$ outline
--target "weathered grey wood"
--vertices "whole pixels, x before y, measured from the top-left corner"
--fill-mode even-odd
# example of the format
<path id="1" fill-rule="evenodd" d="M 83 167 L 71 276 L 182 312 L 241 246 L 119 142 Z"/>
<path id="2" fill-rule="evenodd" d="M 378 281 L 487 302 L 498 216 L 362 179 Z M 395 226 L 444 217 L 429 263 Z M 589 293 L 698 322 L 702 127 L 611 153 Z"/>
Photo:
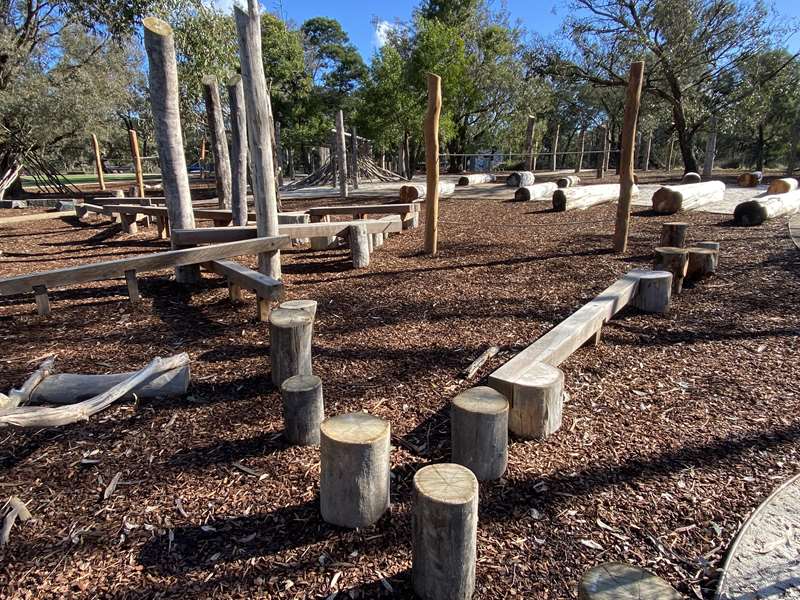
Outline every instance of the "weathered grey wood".
<path id="1" fill-rule="evenodd" d="M 134 234 L 138 233 L 138 228 L 136 220 L 136 213 L 132 214 L 126 214 L 121 214 L 122 228 L 125 233 L 130 234 Z"/>
<path id="2" fill-rule="evenodd" d="M 576 175 L 567 175 L 569 176 L 560 177 L 556 181 L 558 188 L 571 188 L 580 185 L 581 181 L 580 177 Z"/>
<path id="3" fill-rule="evenodd" d="M 536 361 L 523 371 L 515 375 L 511 381 L 500 381 L 491 377 L 489 383 L 493 388 L 502 387 L 510 390 L 508 397 L 510 405 L 509 418 L 509 430 L 515 435 L 524 439 L 543 440 L 561 428 L 562 421 L 564 390 L 564 375 L 560 368 Z"/>
<path id="4" fill-rule="evenodd" d="M 350 248 L 352 257 L 353 267 L 356 269 L 368 268 L 370 260 L 369 237 L 366 226 L 362 224 L 348 226 L 348 235 Z"/>
<path id="5" fill-rule="evenodd" d="M 552 148 L 552 171 L 557 171 L 557 154 L 559 139 L 560 127 L 560 123 L 557 123 L 554 134 Z"/>
<path id="6" fill-rule="evenodd" d="M 734 224 L 742 226 L 755 226 L 773 218 L 790 215 L 800 212 L 800 189 L 788 192 L 764 197 L 741 203 L 734 209 Z"/>
<path id="7" fill-rule="evenodd" d="M 716 151 L 717 131 L 717 120 L 716 116 L 712 116 L 709 121 L 710 132 L 707 141 L 704 160 L 703 173 L 703 179 L 707 180 L 711 178 L 712 174 Z"/>
<path id="8" fill-rule="evenodd" d="M 261 321 L 265 321 L 268 315 L 262 314 L 264 307 L 260 305 L 266 302 L 268 308 L 272 301 L 280 300 L 284 293 L 283 283 L 262 273 L 250 269 L 236 262 L 227 260 L 214 260 L 204 264 L 208 269 L 215 273 L 225 277 L 229 283 L 232 301 L 241 300 L 241 288 L 247 289 L 256 293 L 258 309 L 257 315 Z"/>
<path id="9" fill-rule="evenodd" d="M 681 186 L 682 185 L 696 184 L 701 183 L 702 179 L 699 173 L 692 172 L 688 172 L 683 175 L 681 182 Z"/>
<path id="10" fill-rule="evenodd" d="M 234 226 L 243 226 L 247 224 L 248 218 L 247 198 L 248 174 L 247 122 L 244 89 L 240 75 L 236 75 L 229 79 L 227 85 L 230 109 L 231 135 L 231 153 L 232 157 L 231 166 L 232 183 L 231 194 L 231 209 Z"/>
<path id="11" fill-rule="evenodd" d="M 378 204 L 346 205 L 317 207 L 309 208 L 306 212 L 312 216 L 349 215 L 388 214 L 393 214 L 404 215 L 411 212 L 419 212 L 419 203 L 407 203 Z"/>
<path id="12" fill-rule="evenodd" d="M 353 528 L 364 527 L 375 522 L 385 513 L 389 506 L 390 476 L 390 423 L 363 412 L 328 417 L 321 425 L 320 458 L 320 506 L 322 517 L 326 522 L 343 527 Z"/>
<path id="13" fill-rule="evenodd" d="M 406 184 L 401 186 L 399 194 L 401 203 L 410 203 L 416 200 L 425 200 L 427 193 L 427 184 Z M 439 196 L 451 196 L 455 191 L 455 183 L 447 181 L 439 180 Z"/>
<path id="14" fill-rule="evenodd" d="M 320 427 L 324 418 L 324 406 L 322 384 L 320 377 L 312 375 L 295 375 L 285 380 L 281 387 L 281 392 L 283 404 L 284 430 L 286 438 L 291 444 L 300 445 L 315 445 L 320 443 Z"/>
<path id="15" fill-rule="evenodd" d="M 260 17 L 259 0 L 248 0 L 247 12 L 234 3 L 234 13 L 238 39 L 242 79 L 244 90 L 246 108 L 248 140 L 252 184 L 257 226 L 259 236 L 278 236 L 278 213 L 270 128 L 269 101 L 262 60 Z M 280 253 L 276 251 L 263 254 L 259 258 L 259 271 L 276 279 L 281 279 Z"/>
<path id="16" fill-rule="evenodd" d="M 415 593 L 423 600 L 470 600 L 474 594 L 478 515 L 478 482 L 470 470 L 460 465 L 446 463 L 429 465 L 418 470 L 414 477 L 414 492 L 412 514 L 412 582 Z"/>
<path id="17" fill-rule="evenodd" d="M 504 396 L 490 387 L 480 386 L 464 391 L 455 397 L 451 406 L 451 418 L 452 462 L 466 467 L 471 470 L 479 481 L 486 481 L 500 478 L 505 472 L 508 460 L 508 426 L 509 404 Z"/>
<path id="18" fill-rule="evenodd" d="M 683 597 L 665 581 L 645 570 L 628 564 L 611 562 L 599 565 L 589 570 L 582 578 L 579 586 L 578 595 L 579 600 L 681 600 Z"/>
<path id="19" fill-rule="evenodd" d="M 172 227 L 184 229 L 195 227 L 184 151 L 179 109 L 179 89 L 172 28 L 165 21 L 152 17 L 144 18 L 144 43 L 148 58 L 149 97 L 153 116 L 165 199 Z M 176 267 L 176 280 L 183 283 L 194 283 L 200 280 L 200 271 L 196 264 Z M 177 248 L 173 240 L 172 247 Z"/>
<path id="20" fill-rule="evenodd" d="M 35 300 L 37 308 L 37 313 L 41 316 L 48 316 L 50 313 L 50 306 L 47 288 L 45 285 L 33 285 L 32 289 L 35 295 Z"/>
<path id="21" fill-rule="evenodd" d="M 312 375 L 312 361 L 311 352 L 313 325 L 313 318 L 305 312 L 278 308 L 271 313 L 270 320 L 270 351 L 272 372 L 271 376 L 273 384 L 279 388 L 286 379 L 295 375 Z"/>
<path id="22" fill-rule="evenodd" d="M 525 148 L 526 171 L 535 171 L 534 152 L 534 142 L 536 121 L 534 116 L 529 115 L 527 121 Z"/>
<path id="23" fill-rule="evenodd" d="M 655 250 L 654 269 L 668 271 L 673 274 L 672 285 L 672 293 L 675 295 L 681 292 L 688 265 L 688 252 L 686 248 L 666 247 L 657 247 Z"/>
<path id="24" fill-rule="evenodd" d="M 769 185 L 767 190 L 767 194 L 770 195 L 783 194 L 794 191 L 798 189 L 798 179 L 789 177 L 785 178 L 781 178 L 772 180 Z"/>
<path id="25" fill-rule="evenodd" d="M 695 247 L 712 249 L 712 250 L 720 251 L 720 243 L 711 241 L 702 241 L 694 244 Z"/>
<path id="26" fill-rule="evenodd" d="M 689 224 L 685 222 L 667 222 L 662 224 L 662 229 L 660 242 L 660 246 L 676 247 L 681 248 L 685 247 Z"/>
<path id="27" fill-rule="evenodd" d="M 232 192 L 231 167 L 222 108 L 217 79 L 213 76 L 204 76 L 202 82 L 203 92 L 209 132 L 212 145 L 215 171 L 215 182 L 218 200 L 220 208 L 230 209 L 232 205 Z"/>
<path id="28" fill-rule="evenodd" d="M 385 237 L 383 233 L 374 233 L 370 234 L 371 238 L 371 244 L 374 249 L 380 248 L 384 242 L 384 237 Z"/>
<path id="29" fill-rule="evenodd" d="M 136 373 L 130 372 L 100 375 L 90 374 L 53 374 L 46 377 L 33 389 L 30 399 L 33 404 L 72 404 L 95 396 L 126 380 Z M 189 363 L 161 373 L 146 381 L 122 398 L 131 398 L 134 392 L 139 399 L 182 396 L 187 392 L 191 376 Z"/>
<path id="30" fill-rule="evenodd" d="M 28 274 L 14 277 L 0 278 L 0 295 L 6 295 L 29 292 L 36 286 L 56 287 L 120 277 L 128 270 L 142 272 L 187 265 L 199 265 L 209 261 L 244 255 L 249 255 L 289 246 L 289 238 L 284 236 L 271 238 L 259 238 L 201 247 L 182 249 L 136 256 L 115 260 Z"/>
<path id="31" fill-rule="evenodd" d="M 718 251 L 713 249 L 698 247 L 692 247 L 688 249 L 688 261 L 687 265 L 686 278 L 692 281 L 696 281 L 711 276 L 716 272 Z"/>
<path id="32" fill-rule="evenodd" d="M 308 224 L 311 222 L 310 215 L 303 211 L 296 211 L 292 212 L 284 212 L 278 214 L 279 224 L 279 233 L 282 225 L 291 224 Z M 306 237 L 298 237 L 296 238 L 292 238 L 292 245 L 297 246 L 308 244 L 310 240 Z"/>
<path id="33" fill-rule="evenodd" d="M 651 271 L 653 272 L 643 274 L 639 280 L 639 284 L 636 295 L 633 300 L 633 305 L 643 311 L 654 313 L 667 313 L 670 309 L 672 281 L 672 273 L 665 271 Z"/>
<path id="34" fill-rule="evenodd" d="M 554 191 L 552 198 L 553 210 L 559 212 L 574 210 L 584 210 L 594 206 L 617 201 L 621 190 L 620 184 L 598 184 L 594 185 L 572 188 L 560 188 Z M 638 197 L 638 188 L 634 185 L 631 193 L 633 198 Z"/>
<path id="35" fill-rule="evenodd" d="M 459 186 L 465 186 L 476 185 L 486 183 L 491 183 L 496 181 L 496 176 L 493 174 L 469 174 L 471 175 L 461 176 L 456 184 Z"/>
<path id="36" fill-rule="evenodd" d="M 548 182 L 525 186 L 521 186 L 515 190 L 514 201 L 528 201 L 543 200 L 552 195 L 558 188 L 557 184 L 554 182 Z"/>
<path id="37" fill-rule="evenodd" d="M 136 272 L 135 270 L 129 269 L 124 272 L 130 303 L 134 305 L 138 304 L 140 301 L 140 297 Z"/>
<path id="38" fill-rule="evenodd" d="M 535 174 L 531 171 L 515 171 L 508 175 L 506 179 L 506 185 L 512 187 L 532 186 L 535 182 Z"/>
<path id="39" fill-rule="evenodd" d="M 353 182 L 353 189 L 359 189 L 360 180 L 359 182 L 358 155 L 358 141 L 357 130 L 354 125 L 351 129 L 351 158 L 352 170 L 351 174 Z"/>
<path id="40" fill-rule="evenodd" d="M 576 163 L 575 169 L 575 173 L 578 174 L 581 172 L 583 163 L 585 147 L 586 135 L 586 131 L 585 129 L 581 131 L 580 142 L 580 147 L 578 157 Z"/>
<path id="41" fill-rule="evenodd" d="M 344 122 L 343 111 L 339 110 L 336 114 L 336 132 L 335 136 L 336 144 L 336 152 L 337 168 L 339 175 L 339 184 L 340 196 L 344 198 L 349 196 L 348 184 L 346 139 L 344 127 Z"/>
<path id="42" fill-rule="evenodd" d="M 500 352 L 500 348 L 497 346 L 490 346 L 475 359 L 462 373 L 464 379 L 468 380 L 472 379 L 485 363 Z"/>
<path id="43" fill-rule="evenodd" d="M 309 299 L 297 299 L 293 300 L 285 301 L 280 304 L 280 308 L 290 310 L 296 310 L 304 312 L 310 315 L 313 321 L 315 318 L 317 310 L 317 301 Z"/>
<path id="44" fill-rule="evenodd" d="M 653 134 L 653 130 L 651 129 L 648 135 L 648 140 L 646 145 L 646 149 L 644 157 L 644 171 L 647 172 L 650 170 L 650 160 L 652 145 Z"/>
<path id="45" fill-rule="evenodd" d="M 722 181 L 709 181 L 700 183 L 661 187 L 652 195 L 652 207 L 654 211 L 663 214 L 672 214 L 682 211 L 697 210 L 709 204 L 720 202 L 724 199 L 726 186 Z"/>

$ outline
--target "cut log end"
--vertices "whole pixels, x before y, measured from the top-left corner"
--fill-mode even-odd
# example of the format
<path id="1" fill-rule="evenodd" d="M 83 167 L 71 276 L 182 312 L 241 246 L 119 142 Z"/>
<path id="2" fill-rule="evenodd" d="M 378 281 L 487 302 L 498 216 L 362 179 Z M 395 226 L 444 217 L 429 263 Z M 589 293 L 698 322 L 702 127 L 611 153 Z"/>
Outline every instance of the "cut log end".
<path id="1" fill-rule="evenodd" d="M 142 24 L 146 30 L 160 36 L 169 36 L 173 34 L 173 28 L 165 21 L 156 17 L 151 16 L 143 19 Z"/>
<path id="2" fill-rule="evenodd" d="M 320 428 L 325 436 L 342 444 L 357 445 L 371 444 L 388 434 L 390 429 L 390 423 L 367 413 L 359 412 L 335 416 L 324 421 Z"/>
<path id="3" fill-rule="evenodd" d="M 701 183 L 702 179 L 699 173 L 693 172 L 687 172 L 683 177 L 680 184 L 692 184 Z"/>
<path id="4" fill-rule="evenodd" d="M 639 278 L 639 282 L 636 295 L 633 304 L 642 311 L 653 313 L 667 313 L 669 310 L 671 299 L 672 280 L 673 274 L 667 271 L 653 271 L 642 274 Z"/>
<path id="5" fill-rule="evenodd" d="M 451 463 L 443 463 L 430 465 L 422 468 L 414 475 L 414 486 L 417 493 L 423 495 L 427 501 L 443 504 L 464 504 L 472 502 L 478 495 L 478 481 L 472 472 L 464 466 Z"/>
<path id="6" fill-rule="evenodd" d="M 578 600 L 619 600 L 627 598 L 634 599 L 663 600 L 679 600 L 683 597 L 664 580 L 643 569 L 623 563 L 604 563 L 593 568 L 583 575 L 579 587 Z"/>

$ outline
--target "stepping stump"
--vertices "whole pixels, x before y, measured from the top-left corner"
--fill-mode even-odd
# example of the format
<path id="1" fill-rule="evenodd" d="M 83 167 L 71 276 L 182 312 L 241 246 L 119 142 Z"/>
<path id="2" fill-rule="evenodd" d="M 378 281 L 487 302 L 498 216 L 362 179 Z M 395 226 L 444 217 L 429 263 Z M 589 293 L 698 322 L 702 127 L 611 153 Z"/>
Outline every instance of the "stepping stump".
<path id="1" fill-rule="evenodd" d="M 272 370 L 272 382 L 276 387 L 280 387 L 286 379 L 295 375 L 312 375 L 311 346 L 313 326 L 313 318 L 308 314 L 302 311 L 282 308 L 277 308 L 270 316 L 270 351 Z"/>
<path id="2" fill-rule="evenodd" d="M 517 436 L 526 439 L 543 440 L 561 427 L 564 395 L 564 373 L 558 368 L 538 361 L 532 365 L 514 381 L 509 413 L 509 430 Z"/>
<path id="3" fill-rule="evenodd" d="M 714 250 L 709 248 L 694 247 L 688 249 L 687 280 L 696 281 L 710 276 L 715 273 L 717 265 L 718 250 Z"/>
<path id="4" fill-rule="evenodd" d="M 681 600 L 682 596 L 664 580 L 643 569 L 623 563 L 610 562 L 594 567 L 585 574 L 580 582 L 578 596 L 579 600 Z"/>
<path id="5" fill-rule="evenodd" d="M 672 294 L 679 294 L 682 288 L 688 265 L 688 250 L 683 248 L 669 247 L 657 247 L 655 250 L 654 269 L 668 271 L 673 274 L 672 285 Z"/>
<path id="6" fill-rule="evenodd" d="M 469 600 L 474 593 L 478 513 L 478 482 L 473 473 L 464 466 L 453 464 L 433 464 L 420 469 L 414 477 L 414 494 L 412 520 L 413 545 L 412 570 L 413 589 L 422 600 Z"/>
<path id="7" fill-rule="evenodd" d="M 384 233 L 376 233 L 372 234 L 371 233 L 372 247 L 375 249 L 379 248 L 383 245 L 384 241 Z"/>
<path id="8" fill-rule="evenodd" d="M 348 227 L 348 235 L 352 258 L 353 266 L 356 269 L 368 268 L 370 260 L 369 235 L 368 236 L 366 225 L 359 224 L 357 225 L 352 225 Z"/>
<path id="9" fill-rule="evenodd" d="M 327 418 L 321 425 L 320 460 L 320 505 L 322 517 L 326 522 L 343 527 L 353 528 L 364 527 L 377 521 L 388 508 L 390 483 L 390 423 L 368 414 L 359 412 Z"/>
<path id="10" fill-rule="evenodd" d="M 312 375 L 295 375 L 285 380 L 281 387 L 283 406 L 285 433 L 287 440 L 293 445 L 315 445 L 320 443 L 320 426 L 324 418 L 324 409 L 322 383 L 319 377 Z"/>
<path id="11" fill-rule="evenodd" d="M 681 248 L 685 247 L 689 223 L 679 222 L 668 222 L 662 224 L 662 230 L 660 244 L 661 247 L 674 247 Z"/>
<path id="12" fill-rule="evenodd" d="M 637 292 L 633 302 L 634 306 L 645 312 L 658 313 L 668 313 L 671 299 L 672 277 L 672 273 L 665 271 L 651 271 L 640 276 Z"/>
<path id="13" fill-rule="evenodd" d="M 453 399 L 451 410 L 452 462 L 466 467 L 472 471 L 478 480 L 483 481 L 496 479 L 502 476 L 506 470 L 508 458 L 508 420 L 509 406 L 505 396 L 490 387 L 478 386 L 461 393 Z"/>
<path id="14" fill-rule="evenodd" d="M 719 265 L 719 257 L 720 243 L 711 241 L 702 241 L 696 243 L 694 247 L 701 248 L 705 248 L 717 251 L 716 264 L 717 268 Z"/>
<path id="15" fill-rule="evenodd" d="M 325 250 L 337 247 L 338 243 L 337 237 L 333 236 L 316 236 L 310 238 L 310 246 L 312 250 Z M 330 222 L 330 217 L 326 215 L 320 216 L 313 215 L 309 218 L 311 223 L 318 222 Z"/>
<path id="16" fill-rule="evenodd" d="M 296 300 L 289 300 L 280 303 L 279 307 L 283 309 L 292 310 L 298 310 L 309 314 L 313 320 L 315 317 L 318 303 L 314 300 L 308 299 L 298 299 Z"/>

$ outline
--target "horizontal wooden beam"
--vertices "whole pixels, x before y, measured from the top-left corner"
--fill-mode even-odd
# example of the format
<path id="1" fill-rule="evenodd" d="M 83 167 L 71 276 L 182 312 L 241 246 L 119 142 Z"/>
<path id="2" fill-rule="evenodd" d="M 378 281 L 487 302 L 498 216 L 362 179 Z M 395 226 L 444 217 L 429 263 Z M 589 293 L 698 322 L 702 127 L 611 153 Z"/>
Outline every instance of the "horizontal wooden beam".
<path id="1" fill-rule="evenodd" d="M 416 212 L 420 209 L 418 203 L 407 203 L 403 204 L 372 204 L 314 207 L 307 210 L 308 214 L 315 216 L 337 215 L 358 214 L 398 214 L 402 215 L 411 212 Z"/>
<path id="2" fill-rule="evenodd" d="M 72 210 L 67 211 L 38 213 L 0 218 L 0 226 L 5 225 L 34 221 L 45 220 L 49 220 L 76 216 L 76 211 Z"/>
<path id="3" fill-rule="evenodd" d="M 36 287 L 48 289 L 86 282 L 104 280 L 123 276 L 126 271 L 146 272 L 165 268 L 204 263 L 210 261 L 244 255 L 252 255 L 272 251 L 290 246 L 290 238 L 286 236 L 265 237 L 216 245 L 182 249 L 136 256 L 116 260 L 59 269 L 0 279 L 0 295 L 7 295 L 30 292 Z"/>
<path id="4" fill-rule="evenodd" d="M 345 236 L 350 225 L 365 225 L 368 233 L 397 233 L 402 231 L 402 223 L 398 218 L 390 219 L 346 221 L 299 224 L 280 224 L 278 228 L 280 236 L 288 236 L 294 239 L 304 238 Z M 234 227 L 217 227 L 182 229 L 172 230 L 172 239 L 175 244 L 188 246 L 193 245 L 227 242 L 255 238 L 257 234 L 256 226 L 238 226 Z"/>
<path id="5" fill-rule="evenodd" d="M 283 296 L 284 291 L 282 282 L 266 275 L 248 268 L 234 261 L 228 260 L 216 260 L 203 264 L 208 270 L 224 277 L 231 283 L 235 284 L 242 288 L 252 290 L 259 298 L 273 300 L 280 300 Z"/>

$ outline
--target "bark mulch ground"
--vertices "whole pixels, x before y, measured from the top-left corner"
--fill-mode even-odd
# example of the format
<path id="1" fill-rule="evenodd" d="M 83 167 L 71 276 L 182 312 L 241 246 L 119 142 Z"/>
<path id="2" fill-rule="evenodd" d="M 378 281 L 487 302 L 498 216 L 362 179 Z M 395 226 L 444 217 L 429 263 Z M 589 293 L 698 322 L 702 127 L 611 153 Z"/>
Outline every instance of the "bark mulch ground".
<path id="1" fill-rule="evenodd" d="M 615 208 L 608 206 L 577 213 L 551 213 L 544 204 L 444 198 L 441 213 L 441 255 L 435 259 L 420 256 L 422 228 L 391 237 L 364 272 L 350 270 L 346 251 L 283 253 L 288 298 L 315 298 L 319 303 L 314 344 L 314 369 L 323 379 L 327 414 L 366 410 L 392 422 L 392 510 L 374 526 L 350 532 L 323 523 L 318 513 L 318 449 L 286 446 L 282 434 L 280 397 L 269 381 L 268 327 L 253 320 L 254 302 L 231 307 L 222 281 L 208 274 L 201 285 L 186 289 L 172 282 L 167 271 L 142 278 L 143 307 L 129 307 L 123 281 L 93 283 L 53 292 L 51 318 L 37 318 L 30 296 L 0 299 L 0 390 L 18 386 L 45 356 L 55 354 L 61 372 L 116 372 L 139 368 L 155 356 L 187 351 L 192 357 L 193 383 L 186 398 L 118 404 L 84 424 L 41 431 L 0 431 L 0 495 L 22 497 L 36 520 L 14 527 L 9 545 L 0 551 L 0 598 L 128 597 L 337 598 L 410 597 L 410 495 L 413 473 L 425 463 L 449 460 L 448 403 L 456 393 L 468 388 L 632 268 L 649 265 L 663 218 L 638 209 L 633 220 L 630 252 L 624 258 L 609 253 Z M 605 328 L 601 346 L 579 350 L 563 365 L 570 394 L 562 429 L 546 442 L 511 441 L 509 470 L 502 480 L 481 485 L 476 598 L 572 598 L 582 572 L 602 561 L 623 560 L 651 569 L 689 596 L 710 599 L 726 549 L 745 518 L 773 488 L 796 472 L 800 447 L 800 387 L 797 364 L 800 329 L 800 262 L 781 218 L 754 229 L 733 228 L 725 215 L 689 214 L 692 240 L 719 240 L 723 247 L 719 274 L 676 297 L 670 315 L 653 316 L 626 309 Z M 88 224 L 37 222 L 0 230 L 2 276 L 164 249 L 152 228 L 130 237 L 99 219 Z M 490 344 L 504 349 L 470 382 L 461 381 L 458 373 Z M 102 494 L 117 472 L 122 477 L 115 493 L 105 501 Z"/>

